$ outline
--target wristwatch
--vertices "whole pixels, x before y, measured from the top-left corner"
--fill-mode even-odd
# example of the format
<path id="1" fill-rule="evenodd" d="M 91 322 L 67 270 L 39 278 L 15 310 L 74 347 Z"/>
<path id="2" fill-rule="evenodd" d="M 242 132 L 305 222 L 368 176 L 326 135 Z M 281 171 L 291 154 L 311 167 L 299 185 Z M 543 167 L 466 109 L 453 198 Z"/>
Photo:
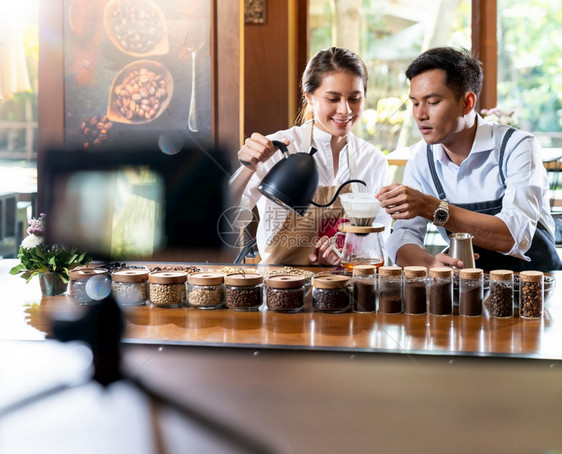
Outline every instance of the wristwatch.
<path id="1" fill-rule="evenodd" d="M 438 208 L 434 211 L 433 216 L 433 222 L 436 226 L 443 227 L 449 218 L 449 203 L 445 200 L 441 200 Z"/>

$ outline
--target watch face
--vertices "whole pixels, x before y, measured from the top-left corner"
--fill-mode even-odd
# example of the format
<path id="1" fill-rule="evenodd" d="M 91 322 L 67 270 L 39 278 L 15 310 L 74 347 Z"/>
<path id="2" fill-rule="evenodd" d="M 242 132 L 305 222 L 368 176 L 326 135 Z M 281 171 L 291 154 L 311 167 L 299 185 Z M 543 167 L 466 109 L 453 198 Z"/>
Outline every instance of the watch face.
<path id="1" fill-rule="evenodd" d="M 434 214 L 435 223 L 444 224 L 448 219 L 448 211 L 444 209 L 437 209 Z"/>

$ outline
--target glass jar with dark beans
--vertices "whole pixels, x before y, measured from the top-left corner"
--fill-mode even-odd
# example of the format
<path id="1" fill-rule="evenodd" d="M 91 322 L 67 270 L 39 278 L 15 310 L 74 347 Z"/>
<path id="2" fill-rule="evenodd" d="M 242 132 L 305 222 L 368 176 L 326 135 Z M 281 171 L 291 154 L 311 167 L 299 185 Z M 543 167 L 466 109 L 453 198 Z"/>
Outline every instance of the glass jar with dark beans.
<path id="1" fill-rule="evenodd" d="M 268 309 L 277 312 L 285 312 L 292 313 L 301 311 L 304 307 L 305 295 L 305 287 L 306 279 L 304 276 L 292 275 L 276 275 L 267 279 L 266 284 L 266 301 Z"/>
<path id="2" fill-rule="evenodd" d="M 434 267 L 429 270 L 429 275 L 430 279 L 429 286 L 429 313 L 433 315 L 438 315 L 443 316 L 448 315 L 452 315 L 453 299 L 453 272 L 452 268 L 446 267 Z"/>
<path id="3" fill-rule="evenodd" d="M 478 268 L 469 268 L 467 269 L 461 269 L 459 275 L 460 279 L 459 284 L 459 314 L 462 316 L 481 316 L 483 311 L 483 270 Z"/>
<path id="4" fill-rule="evenodd" d="M 492 270 L 489 275 L 490 285 L 489 295 L 486 301 L 489 308 L 490 314 L 491 317 L 500 318 L 505 318 L 512 317 L 514 308 L 513 293 L 514 286 L 513 271 L 509 270 Z"/>
<path id="5" fill-rule="evenodd" d="M 127 269 L 113 272 L 111 276 L 112 282 L 112 295 L 120 306 L 136 306 L 145 305 L 148 301 L 148 279 L 149 271 L 138 269 Z"/>
<path id="6" fill-rule="evenodd" d="M 225 303 L 228 308 L 235 311 L 257 311 L 263 302 L 263 275 L 255 273 L 236 273 L 225 276 Z"/>
<path id="7" fill-rule="evenodd" d="M 372 312 L 376 310 L 376 267 L 373 265 L 356 265 L 353 269 L 353 276 L 352 280 L 353 284 L 353 291 L 352 308 L 354 312 Z"/>
<path id="8" fill-rule="evenodd" d="M 403 312 L 406 314 L 426 314 L 427 310 L 427 268 L 422 266 L 408 266 L 403 268 L 404 278 L 403 303 Z"/>
<path id="9" fill-rule="evenodd" d="M 351 278 L 349 276 L 332 274 L 328 275 L 315 276 L 312 280 L 312 299 L 314 310 L 319 312 L 340 313 L 346 312 L 350 306 L 350 290 L 349 286 Z"/>
<path id="10" fill-rule="evenodd" d="M 381 266 L 379 270 L 378 290 L 377 293 L 379 304 L 379 312 L 384 313 L 402 313 L 402 268 L 395 266 Z"/>
<path id="11" fill-rule="evenodd" d="M 520 317 L 527 319 L 541 318 L 543 316 L 544 306 L 544 284 L 543 286 L 544 273 L 537 271 L 522 271 L 520 274 L 520 298 L 519 302 L 520 312 Z"/>

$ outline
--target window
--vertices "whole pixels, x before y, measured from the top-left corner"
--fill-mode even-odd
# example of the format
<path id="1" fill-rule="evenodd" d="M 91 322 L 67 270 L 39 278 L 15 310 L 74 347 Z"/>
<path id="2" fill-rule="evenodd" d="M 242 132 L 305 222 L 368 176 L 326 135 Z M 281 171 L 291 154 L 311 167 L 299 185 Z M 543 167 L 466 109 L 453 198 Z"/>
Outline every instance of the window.
<path id="1" fill-rule="evenodd" d="M 498 81 L 497 85 L 498 107 L 505 114 L 513 113 L 518 125 L 522 129 L 533 132 L 539 139 L 544 147 L 562 147 L 562 13 L 559 2 L 543 0 L 498 0 L 498 16 L 497 29 L 498 51 Z"/>
<path id="2" fill-rule="evenodd" d="M 320 49 L 334 45 L 348 48 L 359 54 L 364 60 L 369 72 L 369 82 L 363 122 L 358 128 L 357 134 L 370 141 L 384 151 L 391 151 L 399 147 L 408 146 L 417 141 L 420 137 L 412 117 L 408 99 L 408 82 L 404 74 L 409 63 L 425 49 L 438 46 L 449 45 L 471 49 L 471 0 L 444 1 L 434 0 L 421 3 L 415 0 L 310 0 L 309 9 L 310 57 Z"/>

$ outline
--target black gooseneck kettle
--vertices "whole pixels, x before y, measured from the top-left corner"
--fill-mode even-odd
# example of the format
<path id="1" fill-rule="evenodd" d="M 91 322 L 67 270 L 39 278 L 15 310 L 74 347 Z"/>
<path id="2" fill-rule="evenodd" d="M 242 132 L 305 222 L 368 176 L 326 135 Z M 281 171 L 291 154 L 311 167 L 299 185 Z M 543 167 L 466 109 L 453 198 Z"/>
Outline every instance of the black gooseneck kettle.
<path id="1" fill-rule="evenodd" d="M 284 153 L 284 158 L 274 165 L 261 181 L 258 189 L 264 196 L 301 216 L 305 214 L 311 204 L 320 207 L 328 207 L 333 204 L 343 187 L 351 183 L 359 183 L 366 186 L 364 180 L 350 179 L 340 185 L 331 201 L 326 204 L 318 204 L 312 200 L 318 186 L 319 176 L 318 169 L 313 156 L 317 150 L 312 146 L 309 153 L 301 152 L 289 154 L 287 146 L 278 140 L 271 142 Z"/>

